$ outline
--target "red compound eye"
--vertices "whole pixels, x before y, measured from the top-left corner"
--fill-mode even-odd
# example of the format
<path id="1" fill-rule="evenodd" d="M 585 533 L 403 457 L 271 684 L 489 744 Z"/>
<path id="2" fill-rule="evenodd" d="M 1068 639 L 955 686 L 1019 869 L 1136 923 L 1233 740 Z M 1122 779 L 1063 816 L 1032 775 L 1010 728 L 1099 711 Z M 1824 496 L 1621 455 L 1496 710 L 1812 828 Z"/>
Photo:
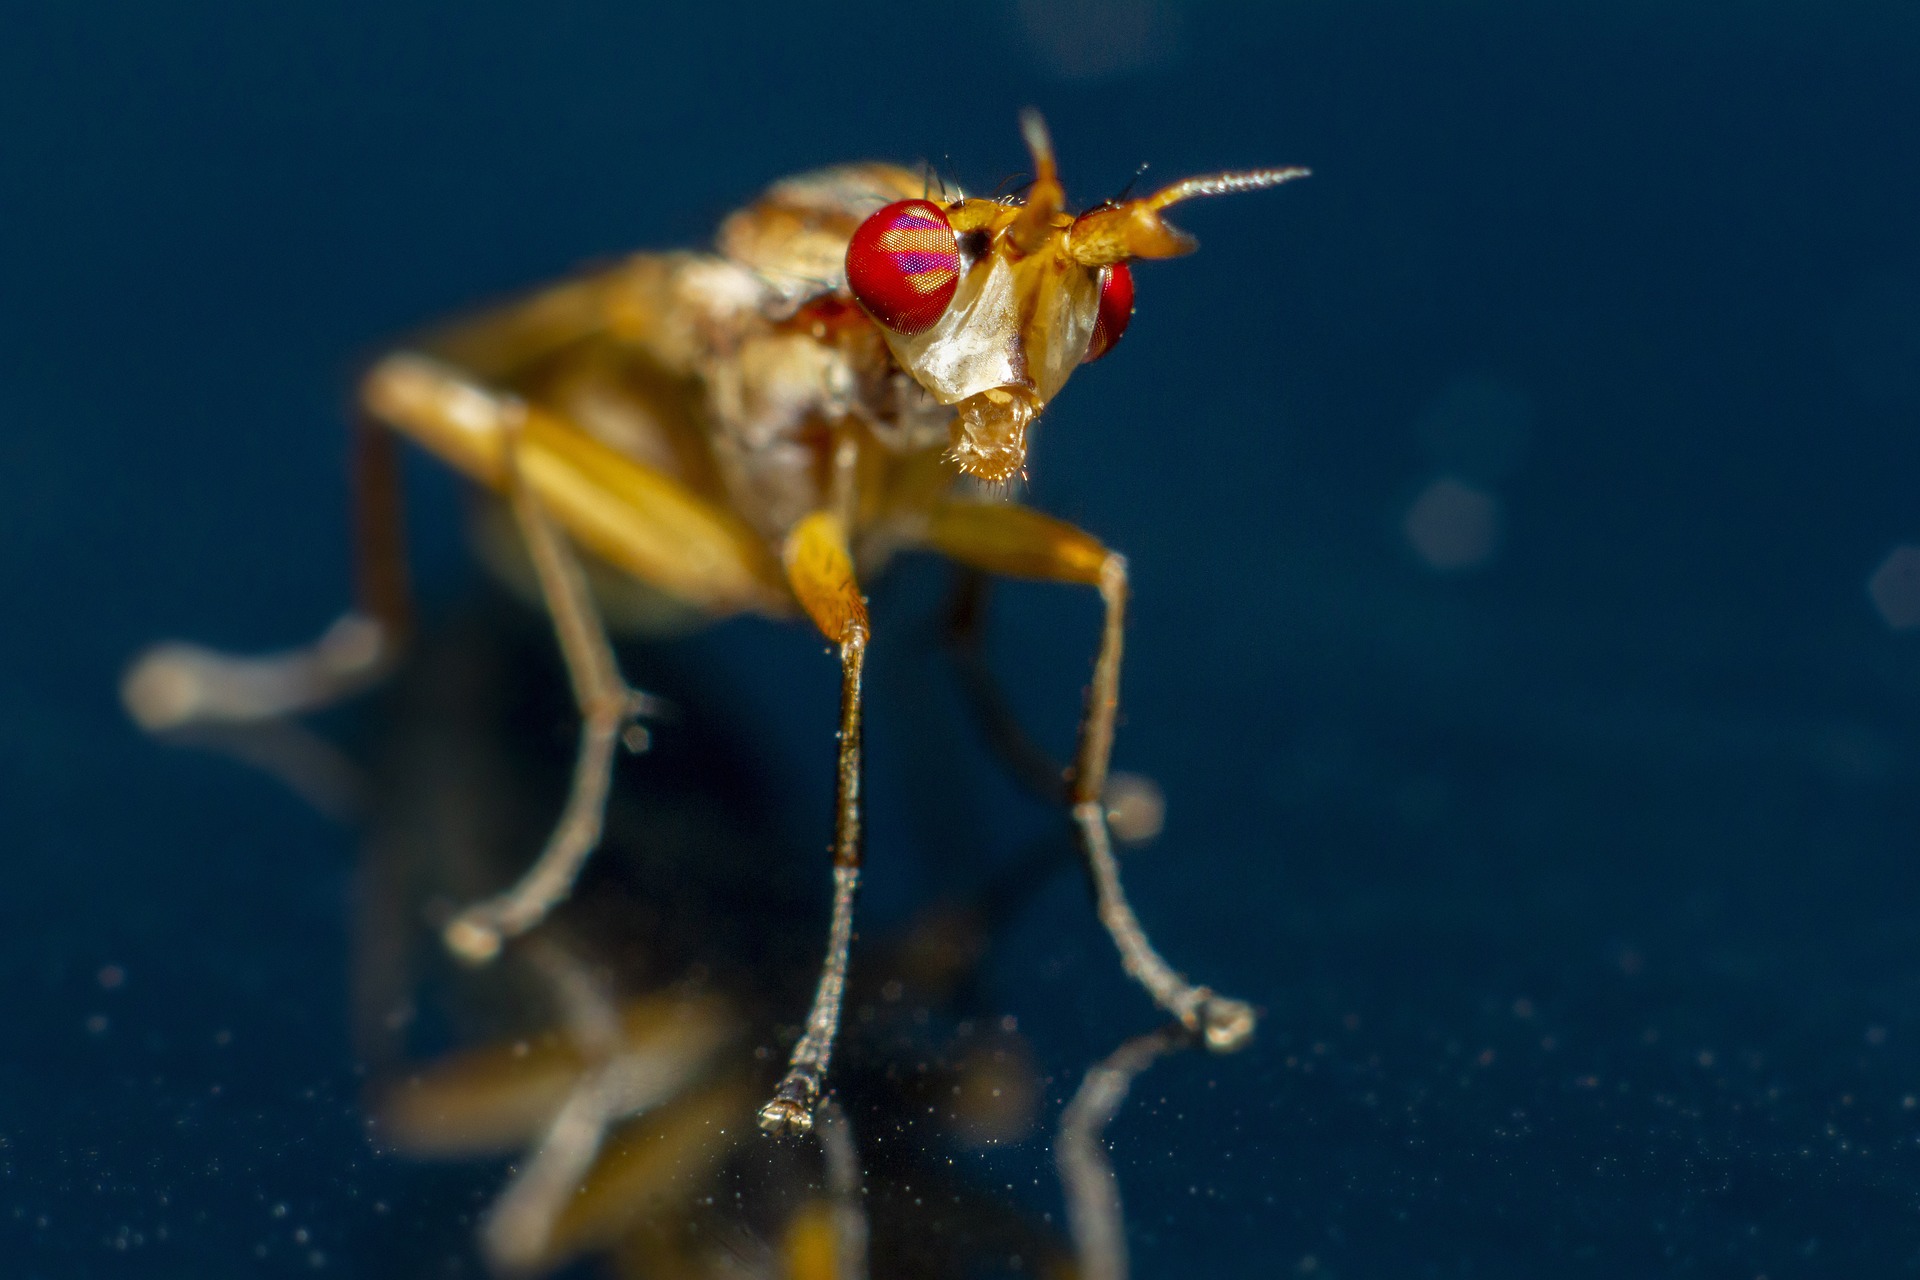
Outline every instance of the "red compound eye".
<path id="1" fill-rule="evenodd" d="M 1081 363 L 1090 363 L 1104 356 L 1122 337 L 1133 314 L 1135 299 L 1134 281 L 1129 264 L 1123 260 L 1101 269 L 1097 317 L 1087 352 Z"/>
<path id="2" fill-rule="evenodd" d="M 856 299 L 882 326 L 904 335 L 913 335 L 933 325 L 945 311 L 954 294 L 963 265 L 956 238 L 941 208 L 927 200 L 905 200 L 886 205 L 866 219 L 855 231 L 849 243 L 846 260 L 847 282 Z"/>

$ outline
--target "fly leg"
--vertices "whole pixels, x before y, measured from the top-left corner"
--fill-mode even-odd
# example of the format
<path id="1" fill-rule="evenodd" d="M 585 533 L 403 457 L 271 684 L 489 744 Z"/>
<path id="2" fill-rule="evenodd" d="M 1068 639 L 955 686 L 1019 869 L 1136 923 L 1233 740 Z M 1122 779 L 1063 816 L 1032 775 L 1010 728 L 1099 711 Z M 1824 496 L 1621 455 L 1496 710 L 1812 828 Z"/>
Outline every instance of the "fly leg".
<path id="1" fill-rule="evenodd" d="M 984 656 L 985 617 L 991 592 L 990 581 L 984 573 L 973 567 L 961 567 L 948 601 L 945 623 L 946 644 L 959 674 L 965 699 L 991 750 L 1016 783 L 1031 794 L 1050 803 L 1068 803 L 1067 769 L 1032 738 L 1017 718 Z"/>
<path id="2" fill-rule="evenodd" d="M 367 375 L 362 394 L 373 413 L 504 498 L 512 511 L 558 639 L 583 723 L 569 800 L 538 861 L 512 889 L 460 912 L 445 928 L 446 944 L 461 959 L 481 963 L 496 955 L 505 939 L 530 929 L 567 895 L 600 838 L 615 747 L 625 735 L 638 748 L 645 737 L 632 722 L 651 704 L 623 680 L 574 545 L 694 608 L 719 616 L 773 600 L 769 580 L 779 570 L 760 565 L 752 533 L 671 476 L 610 450 L 552 411 L 502 392 L 452 366 L 411 352 L 388 356 Z"/>
<path id="3" fill-rule="evenodd" d="M 394 666 L 408 639 L 411 623 L 397 439 L 383 426 L 364 413 L 355 419 L 353 462 L 356 606 L 336 619 L 316 640 L 299 648 L 267 655 L 235 655 L 175 640 L 156 644 L 139 655 L 123 675 L 120 692 L 130 716 L 146 731 L 216 748 L 276 775 L 326 812 L 352 810 L 358 774 L 335 750 L 292 721 L 299 714 L 331 705 L 371 685 Z"/>
<path id="4" fill-rule="evenodd" d="M 801 1039 L 794 1048 L 787 1072 L 757 1116 L 763 1130 L 776 1136 L 808 1133 L 825 1081 L 846 987 L 854 909 L 862 863 L 860 786 L 862 673 L 869 634 L 868 615 L 854 574 L 843 522 L 833 514 L 819 511 L 802 519 L 787 537 L 783 557 L 793 591 L 820 631 L 839 647 L 842 671 L 833 852 L 834 891 L 827 955 Z"/>
<path id="5" fill-rule="evenodd" d="M 582 722 L 569 799 L 538 860 L 509 890 L 459 911 L 442 933 L 449 950 L 468 963 L 484 963 L 496 957 L 504 940 L 530 930 L 570 894 L 585 862 L 600 842 L 615 750 L 623 738 L 637 751 L 646 745 L 645 731 L 635 721 L 653 707 L 653 699 L 625 683 L 579 560 L 551 519 L 519 476 L 515 435 L 510 428 L 506 450 L 509 502 L 554 627 Z"/>
<path id="6" fill-rule="evenodd" d="M 396 440 L 382 426 L 363 416 L 356 423 L 353 462 L 357 603 L 311 644 L 278 654 L 253 656 L 231 655 L 181 642 L 163 642 L 144 651 L 129 668 L 120 687 L 125 705 L 139 726 L 153 733 L 252 724 L 291 716 L 331 704 L 369 684 L 389 669 L 405 641 L 410 621 Z"/>
<path id="7" fill-rule="evenodd" d="M 933 509 L 925 535 L 930 546 L 960 563 L 1003 575 L 1088 585 L 1098 588 L 1104 607 L 1104 624 L 1081 724 L 1069 789 L 1072 815 L 1094 883 L 1099 916 L 1119 950 L 1125 968 L 1159 1004 L 1218 1051 L 1236 1050 L 1250 1038 L 1256 1019 L 1251 1006 L 1191 983 L 1168 964 L 1152 946 L 1124 894 L 1113 849 L 1104 797 L 1116 722 L 1128 581 L 1125 560 L 1089 534 L 1027 508 L 997 503 L 949 502 Z"/>
<path id="8" fill-rule="evenodd" d="M 991 592 L 991 580 L 977 568 L 961 566 L 949 597 L 945 619 L 946 642 L 961 681 L 963 695 L 992 752 L 1018 785 L 1044 802 L 1071 805 L 1071 772 L 1042 747 L 1019 721 L 984 654 L 985 621 Z M 1109 829 L 1118 843 L 1128 846 L 1148 844 L 1162 832 L 1165 815 L 1165 797 L 1153 779 L 1141 774 L 1116 771 L 1108 773 L 1104 794 Z"/>
<path id="9" fill-rule="evenodd" d="M 401 352 L 377 363 L 360 386 L 353 455 L 357 606 L 336 620 L 319 639 L 298 649 L 266 656 L 238 656 L 173 641 L 154 646 L 138 657 L 122 679 L 121 696 L 134 720 L 150 732 L 231 738 L 234 729 L 284 719 L 336 702 L 376 681 L 394 666 L 408 638 L 411 615 L 404 550 L 400 471 L 394 432 L 405 435 L 492 488 L 502 488 L 503 431 L 488 410 L 492 403 L 479 381 L 517 369 L 604 326 L 608 290 L 618 291 L 623 275 L 618 270 L 554 288 L 520 304 L 444 329 L 434 341 L 441 360 Z M 569 495 L 606 508 L 606 493 L 577 474 L 594 463 L 590 445 L 571 458 L 573 474 L 559 476 Z M 614 542 L 659 532 L 643 518 L 602 522 L 594 549 L 606 554 Z M 644 553 L 639 568 L 667 569 L 673 556 Z M 673 515 L 695 506 L 690 495 L 668 495 Z M 533 487 L 556 478 L 549 458 L 544 458 Z M 738 555 L 713 557 L 723 568 L 740 563 Z M 649 487 L 653 496 L 671 485 L 660 476 Z M 467 377 L 452 376 L 447 359 L 470 371 Z M 697 590 L 681 593 L 697 604 L 707 600 Z M 632 569 L 633 556 L 615 561 Z M 685 524 L 700 523 L 697 510 Z"/>

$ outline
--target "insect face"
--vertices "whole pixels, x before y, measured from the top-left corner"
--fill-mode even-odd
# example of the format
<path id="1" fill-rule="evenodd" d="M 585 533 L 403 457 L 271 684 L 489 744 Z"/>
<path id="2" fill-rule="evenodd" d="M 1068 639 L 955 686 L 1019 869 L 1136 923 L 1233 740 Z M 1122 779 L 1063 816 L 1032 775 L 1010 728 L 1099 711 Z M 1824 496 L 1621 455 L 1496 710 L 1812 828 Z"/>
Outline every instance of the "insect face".
<path id="1" fill-rule="evenodd" d="M 942 206 L 924 199 L 896 201 L 871 214 L 852 235 L 846 261 L 848 288 L 882 331 L 896 361 L 941 403 L 956 407 L 951 456 L 962 470 L 992 484 L 1008 483 L 1024 469 L 1027 429 L 1078 366 L 1106 355 L 1124 331 L 1133 311 L 1132 259 L 1180 256 L 1196 247 L 1194 239 L 1165 222 L 1160 211 L 1184 198 L 1271 186 L 1306 173 L 1298 168 L 1190 178 L 1147 198 L 1105 203 L 1077 216 L 1067 214 L 1049 138 L 1037 113 L 1022 117 L 1023 132 L 1033 160 L 1034 179 L 1023 202 L 963 198 Z"/>

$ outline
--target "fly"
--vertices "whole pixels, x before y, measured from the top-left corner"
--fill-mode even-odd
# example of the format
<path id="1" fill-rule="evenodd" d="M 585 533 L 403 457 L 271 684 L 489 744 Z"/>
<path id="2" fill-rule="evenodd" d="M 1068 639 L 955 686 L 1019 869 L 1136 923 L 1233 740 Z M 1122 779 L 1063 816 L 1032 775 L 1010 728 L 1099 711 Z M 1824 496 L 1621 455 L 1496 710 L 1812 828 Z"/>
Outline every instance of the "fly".
<path id="1" fill-rule="evenodd" d="M 781 181 L 721 225 L 714 251 L 641 254 L 435 331 L 377 362 L 360 383 L 356 457 L 358 603 L 315 643 L 285 654 L 249 659 L 173 643 L 146 652 L 123 686 L 133 715 L 151 731 L 229 728 L 281 719 L 334 702 L 390 671 L 407 642 L 410 620 L 394 436 L 413 440 L 495 498 L 481 546 L 504 572 L 535 587 L 554 625 L 582 720 L 569 798 L 539 857 L 511 889 L 463 908 L 444 927 L 445 944 L 464 961 L 484 964 L 564 901 L 599 840 L 616 747 L 643 747 L 650 700 L 621 676 L 606 619 L 658 627 L 743 613 L 806 618 L 838 649 L 841 677 L 829 947 L 803 1034 L 759 1124 L 773 1135 L 808 1132 L 824 1086 L 842 1002 L 862 863 L 861 683 L 870 627 L 863 587 L 900 548 L 931 548 L 972 571 L 1096 588 L 1105 614 L 1073 760 L 1062 788 L 1095 883 L 1098 912 L 1128 971 L 1160 1005 L 1217 1051 L 1238 1049 L 1256 1025 L 1251 1006 L 1189 981 L 1155 951 L 1122 892 L 1106 807 L 1128 589 L 1127 561 L 1090 534 L 1014 501 L 1032 425 L 1077 368 L 1110 353 L 1134 312 L 1133 262 L 1186 255 L 1197 245 L 1162 215 L 1185 199 L 1273 187 L 1307 173 L 1285 167 L 1186 178 L 1152 194 L 1068 213 L 1045 124 L 1031 111 L 1021 121 L 1035 176 L 1021 198 L 931 197 L 921 176 L 887 164 L 844 165 Z"/>

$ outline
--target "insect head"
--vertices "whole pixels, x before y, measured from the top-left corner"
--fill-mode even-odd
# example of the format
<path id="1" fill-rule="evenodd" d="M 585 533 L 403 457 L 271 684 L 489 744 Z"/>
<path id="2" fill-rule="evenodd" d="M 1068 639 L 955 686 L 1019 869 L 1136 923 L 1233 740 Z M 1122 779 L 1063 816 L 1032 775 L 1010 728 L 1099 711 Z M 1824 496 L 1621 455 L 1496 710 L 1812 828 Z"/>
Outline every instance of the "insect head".
<path id="1" fill-rule="evenodd" d="M 944 204 L 928 199 L 900 200 L 878 209 L 857 228 L 848 245 L 845 276 L 853 297 L 880 328 L 897 362 L 940 402 L 957 407 L 951 455 L 962 470 L 991 483 L 1008 483 L 1024 469 L 1027 428 L 1078 365 L 1104 357 L 1125 332 L 1135 304 L 1131 260 L 1181 256 L 1197 247 L 1193 238 L 1165 221 L 1161 211 L 1191 197 L 1264 189 L 1307 174 L 1302 168 L 1265 169 L 1188 178 L 1147 197 L 1105 202 L 1077 215 L 1068 214 L 1046 129 L 1037 113 L 1026 112 L 1021 126 L 1034 163 L 1034 179 L 1023 201 L 963 197 Z"/>

